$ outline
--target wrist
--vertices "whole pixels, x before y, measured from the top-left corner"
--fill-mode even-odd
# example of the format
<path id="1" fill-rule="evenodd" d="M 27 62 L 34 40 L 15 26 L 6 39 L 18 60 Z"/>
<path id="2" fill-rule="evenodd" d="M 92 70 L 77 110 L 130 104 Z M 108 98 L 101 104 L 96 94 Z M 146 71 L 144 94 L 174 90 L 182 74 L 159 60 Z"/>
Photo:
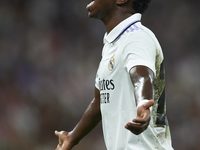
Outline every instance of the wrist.
<path id="1" fill-rule="evenodd" d="M 74 135 L 73 131 L 72 131 L 68 133 L 70 144 L 71 148 L 78 144 L 80 140 L 74 136 Z"/>

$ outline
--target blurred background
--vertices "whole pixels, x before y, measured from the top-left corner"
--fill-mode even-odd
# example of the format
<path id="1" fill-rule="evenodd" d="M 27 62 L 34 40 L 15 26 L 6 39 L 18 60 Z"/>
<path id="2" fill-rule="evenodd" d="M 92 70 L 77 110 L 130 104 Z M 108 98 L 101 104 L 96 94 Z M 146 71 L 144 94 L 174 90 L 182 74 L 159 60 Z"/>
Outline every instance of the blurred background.
<path id="1" fill-rule="evenodd" d="M 54 135 L 54 130 L 65 130 L 70 131 L 77 123 L 88 105 L 93 98 L 94 94 L 94 82 L 95 76 L 101 56 L 101 52 L 105 30 L 103 23 L 98 20 L 88 18 L 88 13 L 85 8 L 91 0 L 72 1 L 74 0 L 0 0 L 0 150 L 54 150 L 59 140 Z M 178 0 L 174 1 L 158 0 L 153 0 L 148 10 L 143 16 L 142 22 L 154 32 L 159 39 L 165 55 L 167 112 L 170 125 L 174 150 L 200 150 L 200 130 L 199 126 L 200 122 L 200 38 L 200 21 L 199 17 L 200 11 L 200 1 L 196 0 Z M 106 150 L 103 139 L 101 124 L 73 149 L 75 150 Z"/>

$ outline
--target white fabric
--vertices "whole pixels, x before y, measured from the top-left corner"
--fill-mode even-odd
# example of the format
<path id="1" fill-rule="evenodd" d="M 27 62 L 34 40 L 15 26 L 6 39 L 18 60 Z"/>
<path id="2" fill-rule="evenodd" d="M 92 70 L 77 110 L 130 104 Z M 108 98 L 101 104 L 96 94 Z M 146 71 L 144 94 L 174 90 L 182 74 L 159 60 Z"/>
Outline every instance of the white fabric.
<path id="1" fill-rule="evenodd" d="M 105 34 L 104 41 L 104 45 L 102 53 L 102 59 L 99 65 L 97 73 L 95 82 L 95 86 L 99 89 L 101 98 L 101 107 L 103 130 L 106 146 L 108 150 L 173 150 L 171 143 L 170 134 L 165 134 L 168 127 L 154 127 L 155 123 L 152 119 L 148 128 L 143 133 L 139 135 L 135 135 L 126 129 L 125 128 L 126 123 L 131 122 L 136 116 L 136 107 L 134 94 L 134 90 L 129 74 L 129 70 L 133 67 L 139 65 L 143 65 L 150 68 L 156 76 L 156 63 L 161 63 L 163 60 L 163 56 L 161 48 L 156 38 L 153 33 L 139 22 L 138 22 L 126 29 L 130 24 L 141 19 L 141 14 L 135 14 L 128 18 L 122 22 L 112 30 L 109 34 Z"/>

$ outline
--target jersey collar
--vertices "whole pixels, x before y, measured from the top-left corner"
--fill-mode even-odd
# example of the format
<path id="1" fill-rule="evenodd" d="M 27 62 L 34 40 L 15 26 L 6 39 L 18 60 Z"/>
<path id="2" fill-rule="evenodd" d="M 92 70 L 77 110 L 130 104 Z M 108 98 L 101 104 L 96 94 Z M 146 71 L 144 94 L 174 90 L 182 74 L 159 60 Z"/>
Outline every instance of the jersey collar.
<path id="1" fill-rule="evenodd" d="M 135 13 L 137 14 L 134 14 L 126 19 L 120 23 L 114 28 L 113 28 L 109 34 L 105 33 L 104 38 L 104 44 L 107 40 L 107 42 L 111 43 L 115 41 L 128 27 L 136 22 L 141 21 L 141 14 L 139 13 Z"/>

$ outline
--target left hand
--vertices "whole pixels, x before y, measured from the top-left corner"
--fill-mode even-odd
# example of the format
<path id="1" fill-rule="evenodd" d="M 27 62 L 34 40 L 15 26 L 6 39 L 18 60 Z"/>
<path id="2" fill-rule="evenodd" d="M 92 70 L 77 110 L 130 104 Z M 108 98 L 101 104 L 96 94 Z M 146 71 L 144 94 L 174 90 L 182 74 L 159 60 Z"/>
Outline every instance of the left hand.
<path id="1" fill-rule="evenodd" d="M 69 133 L 65 131 L 59 131 L 61 132 L 55 131 L 55 135 L 57 136 L 59 140 L 59 144 L 58 144 L 56 149 L 54 150 L 71 150 L 74 145 L 71 141 L 70 138 L 70 133 Z"/>
<path id="2" fill-rule="evenodd" d="M 150 112 L 149 108 L 154 105 L 154 100 L 149 100 L 148 102 L 142 105 L 137 108 L 137 115 L 136 119 L 133 119 L 132 122 L 128 122 L 125 126 L 125 128 L 129 130 L 134 134 L 138 135 L 144 131 L 145 130 L 146 130 L 149 124 L 151 118 L 150 116 Z"/>

